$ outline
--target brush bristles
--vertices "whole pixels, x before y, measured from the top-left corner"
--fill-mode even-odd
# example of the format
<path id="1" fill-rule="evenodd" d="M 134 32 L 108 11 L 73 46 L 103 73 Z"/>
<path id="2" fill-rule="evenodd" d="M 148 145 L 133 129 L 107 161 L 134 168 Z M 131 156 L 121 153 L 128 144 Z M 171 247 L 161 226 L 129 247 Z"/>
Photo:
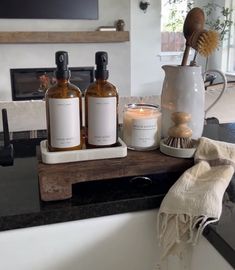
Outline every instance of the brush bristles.
<path id="1" fill-rule="evenodd" d="M 219 36 L 217 32 L 209 30 L 210 31 L 203 31 L 200 35 L 197 41 L 197 44 L 196 49 L 202 56 L 207 57 L 212 54 L 214 50 L 218 47 L 219 41 Z"/>
<path id="2" fill-rule="evenodd" d="M 190 138 L 178 138 L 169 136 L 164 142 L 166 145 L 176 148 L 192 148 L 193 146 L 193 140 Z"/>

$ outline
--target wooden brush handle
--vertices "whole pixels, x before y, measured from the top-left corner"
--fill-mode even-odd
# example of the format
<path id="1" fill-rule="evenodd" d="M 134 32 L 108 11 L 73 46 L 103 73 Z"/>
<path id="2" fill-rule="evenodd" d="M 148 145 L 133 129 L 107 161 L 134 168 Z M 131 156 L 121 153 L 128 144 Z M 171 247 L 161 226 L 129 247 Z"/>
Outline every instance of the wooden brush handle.
<path id="1" fill-rule="evenodd" d="M 186 44 L 186 45 L 183 56 L 182 63 L 181 61 L 181 66 L 186 66 L 187 64 L 189 54 L 190 50 L 190 46 Z"/>
<path id="2" fill-rule="evenodd" d="M 187 125 L 191 118 L 191 115 L 187 113 L 183 112 L 175 112 L 173 113 L 172 114 L 172 120 L 175 124 L 174 126 L 169 129 L 168 133 L 170 137 L 179 138 L 190 138 L 192 135 L 192 131 Z"/>

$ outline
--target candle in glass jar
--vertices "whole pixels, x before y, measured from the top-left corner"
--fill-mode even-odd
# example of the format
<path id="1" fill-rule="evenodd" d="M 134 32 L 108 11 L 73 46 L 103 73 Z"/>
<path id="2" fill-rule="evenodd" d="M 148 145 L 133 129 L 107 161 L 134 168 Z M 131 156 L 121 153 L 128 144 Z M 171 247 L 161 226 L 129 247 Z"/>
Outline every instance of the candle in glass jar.
<path id="1" fill-rule="evenodd" d="M 161 113 L 159 111 L 157 106 L 146 104 L 129 104 L 125 106 L 123 120 L 123 139 L 129 149 L 138 150 L 151 150 L 156 148 L 159 146 L 160 138 L 160 117 Z"/>

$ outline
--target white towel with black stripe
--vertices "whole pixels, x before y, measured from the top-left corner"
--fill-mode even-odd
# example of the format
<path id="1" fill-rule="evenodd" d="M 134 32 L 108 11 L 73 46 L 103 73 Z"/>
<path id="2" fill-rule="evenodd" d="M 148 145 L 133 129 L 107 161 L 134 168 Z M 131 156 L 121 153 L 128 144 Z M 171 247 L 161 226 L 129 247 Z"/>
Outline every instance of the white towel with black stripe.
<path id="1" fill-rule="evenodd" d="M 217 141 L 202 137 L 200 140 L 194 157 L 195 165 L 186 171 L 182 175 L 171 188 L 166 195 L 163 200 L 160 207 L 158 217 L 158 232 L 162 254 L 162 258 L 166 258 L 169 255 L 176 255 L 181 256 L 184 251 L 189 245 L 196 244 L 205 227 L 209 224 L 218 221 L 221 215 L 222 209 L 222 202 L 224 193 L 234 173 L 235 163 L 235 144 Z"/>

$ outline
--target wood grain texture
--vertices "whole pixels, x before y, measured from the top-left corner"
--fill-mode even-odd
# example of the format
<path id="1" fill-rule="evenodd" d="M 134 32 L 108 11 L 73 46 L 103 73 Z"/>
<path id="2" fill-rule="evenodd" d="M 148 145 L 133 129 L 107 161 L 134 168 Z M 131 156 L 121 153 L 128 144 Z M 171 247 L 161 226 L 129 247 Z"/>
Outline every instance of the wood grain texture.
<path id="1" fill-rule="evenodd" d="M 81 31 L 79 32 L 0 32 L 0 44 L 4 44 L 27 43 L 99 43 L 120 42 L 124 42 L 129 41 L 129 31 Z"/>
<path id="2" fill-rule="evenodd" d="M 59 164 L 51 165 L 43 164 L 39 158 L 38 167 L 39 182 L 42 201 L 43 200 L 47 201 L 54 200 L 59 200 L 68 198 L 72 196 L 71 189 L 72 191 L 71 185 L 79 182 L 101 180 L 125 177 L 146 175 L 173 172 L 182 172 L 193 165 L 193 159 L 183 159 L 167 156 L 163 154 L 158 150 L 145 152 L 133 151 L 128 151 L 127 157 L 123 158 L 108 159 Z"/>

